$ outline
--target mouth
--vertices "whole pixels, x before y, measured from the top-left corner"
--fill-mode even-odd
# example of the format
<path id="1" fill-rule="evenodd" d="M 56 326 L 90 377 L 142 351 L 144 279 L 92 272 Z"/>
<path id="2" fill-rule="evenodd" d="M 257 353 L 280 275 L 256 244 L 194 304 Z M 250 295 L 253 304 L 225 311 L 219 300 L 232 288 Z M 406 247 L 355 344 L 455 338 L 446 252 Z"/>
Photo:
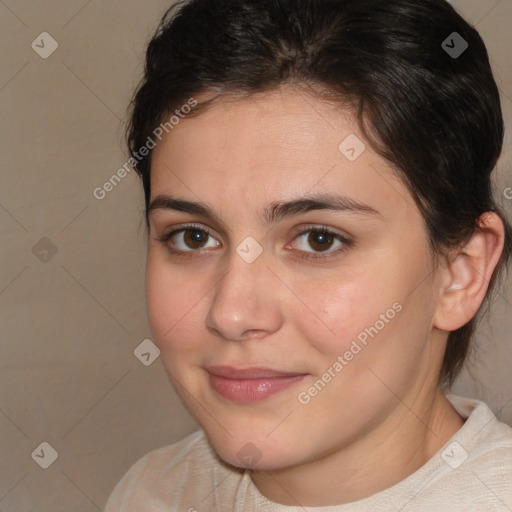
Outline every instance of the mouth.
<path id="1" fill-rule="evenodd" d="M 267 368 L 250 368 L 240 369 L 224 366 L 213 366 L 206 369 L 209 375 L 209 383 L 214 392 L 231 401 L 245 403 L 263 400 L 277 393 L 284 391 L 305 378 L 309 374 L 294 372 L 285 372 Z"/>

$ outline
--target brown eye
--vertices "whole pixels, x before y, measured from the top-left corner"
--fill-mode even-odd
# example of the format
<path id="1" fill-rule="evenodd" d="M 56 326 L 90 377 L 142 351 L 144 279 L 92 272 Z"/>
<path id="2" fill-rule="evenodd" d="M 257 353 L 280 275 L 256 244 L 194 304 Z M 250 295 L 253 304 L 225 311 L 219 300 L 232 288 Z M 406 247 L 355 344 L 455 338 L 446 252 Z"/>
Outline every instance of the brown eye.
<path id="1" fill-rule="evenodd" d="M 202 248 L 207 241 L 210 235 L 204 231 L 197 229 L 188 229 L 183 231 L 184 235 L 183 236 L 183 240 L 187 247 L 194 249 L 198 249 Z"/>
<path id="2" fill-rule="evenodd" d="M 190 253 L 199 252 L 200 249 L 216 247 L 220 246 L 220 244 L 213 236 L 210 232 L 203 228 L 197 227 L 192 225 L 192 226 L 177 229 L 159 238 L 159 241 L 165 245 L 169 251 L 176 254 L 181 253 Z"/>
<path id="3" fill-rule="evenodd" d="M 310 226 L 300 231 L 297 235 L 293 243 L 303 258 L 313 260 L 319 260 L 323 258 L 333 257 L 337 255 L 341 255 L 344 252 L 352 245 L 352 241 L 346 237 L 333 231 L 327 227 L 319 226 L 314 227 Z"/>
<path id="4" fill-rule="evenodd" d="M 310 247 L 317 251 L 324 251 L 331 248 L 334 241 L 334 237 L 331 233 L 324 231 L 317 231 L 311 230 L 308 239 L 308 243 Z"/>

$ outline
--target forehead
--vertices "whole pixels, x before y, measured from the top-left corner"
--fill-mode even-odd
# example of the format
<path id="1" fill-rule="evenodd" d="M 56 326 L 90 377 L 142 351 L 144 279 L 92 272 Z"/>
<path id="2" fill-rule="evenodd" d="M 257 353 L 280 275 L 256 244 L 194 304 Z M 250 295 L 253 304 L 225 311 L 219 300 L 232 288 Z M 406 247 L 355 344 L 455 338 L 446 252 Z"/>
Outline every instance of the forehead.
<path id="1" fill-rule="evenodd" d="M 311 161 L 318 152 L 330 148 L 329 154 L 339 156 L 338 147 L 334 140 L 326 140 L 326 130 L 336 131 L 343 119 L 346 130 L 357 124 L 349 112 L 312 96 L 285 87 L 274 91 L 252 95 L 243 99 L 228 97 L 218 99 L 196 117 L 187 117 L 174 127 L 154 151 L 154 160 L 158 161 L 160 154 L 168 158 L 171 154 L 179 159 L 181 163 L 187 163 L 180 157 L 185 156 L 188 163 L 209 159 L 213 153 L 216 157 L 209 167 L 214 167 L 216 162 L 225 158 L 242 160 L 243 164 L 239 166 L 245 168 L 250 164 L 260 164 L 280 158 L 294 166 L 299 161 Z M 334 118 L 337 122 L 337 127 L 333 122 Z"/>
<path id="2" fill-rule="evenodd" d="M 214 204 L 230 202 L 234 205 L 238 197 L 247 208 L 253 203 L 260 209 L 264 200 L 268 202 L 307 193 L 336 192 L 370 204 L 379 211 L 414 208 L 413 200 L 389 163 L 373 151 L 365 140 L 351 111 L 302 92 L 286 88 L 241 99 L 219 99 L 196 117 L 185 118 L 167 134 L 154 150 L 151 173 L 152 197 L 167 193 Z M 361 155 L 353 161 L 344 152 L 346 139 Z"/>

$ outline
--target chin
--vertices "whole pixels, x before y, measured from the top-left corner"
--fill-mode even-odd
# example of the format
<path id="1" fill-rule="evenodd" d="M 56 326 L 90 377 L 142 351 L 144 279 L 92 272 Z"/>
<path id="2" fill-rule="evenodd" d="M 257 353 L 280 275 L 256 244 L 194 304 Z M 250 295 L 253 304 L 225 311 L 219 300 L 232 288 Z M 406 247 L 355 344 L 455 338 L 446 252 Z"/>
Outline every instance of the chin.
<path id="1" fill-rule="evenodd" d="M 277 470 L 286 468 L 297 464 L 297 446 L 292 445 L 288 446 L 286 442 L 278 436 L 271 440 L 266 434 L 258 435 L 250 431 L 243 433 L 238 432 L 231 437 L 224 432 L 218 437 L 219 431 L 212 435 L 206 430 L 205 431 L 207 436 L 217 455 L 224 461 L 230 465 L 235 467 L 261 471 Z"/>

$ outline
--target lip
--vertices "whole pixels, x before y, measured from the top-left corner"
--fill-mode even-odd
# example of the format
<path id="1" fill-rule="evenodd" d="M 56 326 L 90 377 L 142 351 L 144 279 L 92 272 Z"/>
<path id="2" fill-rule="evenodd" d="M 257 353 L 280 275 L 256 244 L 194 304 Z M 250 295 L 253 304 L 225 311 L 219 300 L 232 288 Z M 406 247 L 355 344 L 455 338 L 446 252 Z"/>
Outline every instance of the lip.
<path id="1" fill-rule="evenodd" d="M 287 389 L 305 378 L 309 374 L 294 372 L 288 372 L 261 367 L 239 368 L 224 366 L 213 366 L 206 369 L 209 375 L 209 382 L 212 389 L 218 394 L 229 400 L 237 402 L 252 402 L 262 400 Z"/>

